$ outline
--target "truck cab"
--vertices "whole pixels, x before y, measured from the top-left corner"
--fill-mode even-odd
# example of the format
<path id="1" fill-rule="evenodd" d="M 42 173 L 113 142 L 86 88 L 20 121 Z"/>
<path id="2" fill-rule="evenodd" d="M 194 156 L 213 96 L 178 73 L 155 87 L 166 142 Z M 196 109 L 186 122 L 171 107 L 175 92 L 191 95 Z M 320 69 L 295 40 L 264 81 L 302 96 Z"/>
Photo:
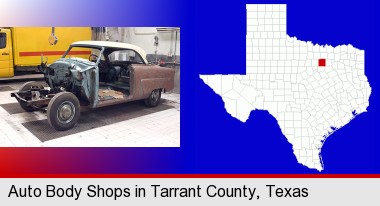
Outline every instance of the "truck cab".
<path id="1" fill-rule="evenodd" d="M 11 30 L 9 29 L 0 29 L 0 76 L 3 77 L 10 77 L 14 76 L 13 61 L 12 41 L 11 34 Z"/>
<path id="2" fill-rule="evenodd" d="M 72 43 L 77 41 L 90 40 L 91 38 L 91 27 L 6 27 L 4 28 L 0 27 L 0 78 L 6 78 L 29 73 L 34 73 L 38 72 L 38 65 L 40 65 L 42 56 L 46 59 L 48 64 L 50 64 L 61 57 Z M 91 55 L 91 50 L 77 50 L 69 54 L 78 57 L 87 58 L 90 53 Z"/>

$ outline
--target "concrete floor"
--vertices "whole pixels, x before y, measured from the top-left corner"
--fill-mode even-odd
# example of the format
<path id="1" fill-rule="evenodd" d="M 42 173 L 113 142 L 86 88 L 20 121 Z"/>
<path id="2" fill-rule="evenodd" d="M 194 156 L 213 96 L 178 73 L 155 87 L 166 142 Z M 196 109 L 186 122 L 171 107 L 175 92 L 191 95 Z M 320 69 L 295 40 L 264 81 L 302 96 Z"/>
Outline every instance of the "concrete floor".
<path id="1" fill-rule="evenodd" d="M 42 120 L 46 120 L 46 114 L 39 111 L 29 113 L 25 112 L 10 114 L 5 108 L 4 104 L 17 103 L 15 98 L 10 97 L 10 92 L 17 91 L 24 82 L 20 81 L 16 82 L 12 81 L 0 82 L 0 89 L 7 90 L 6 88 L 13 91 L 0 91 L 0 147 L 180 147 L 180 95 L 176 93 L 168 93 L 162 94 L 163 103 L 168 109 L 160 111 L 153 111 L 148 108 L 141 107 L 138 112 L 145 115 L 137 116 L 127 120 L 90 129 L 42 142 L 38 137 L 37 137 L 25 126 L 28 122 L 39 121 L 38 124 L 48 123 Z M 116 111 L 113 115 L 117 118 L 121 114 Z"/>

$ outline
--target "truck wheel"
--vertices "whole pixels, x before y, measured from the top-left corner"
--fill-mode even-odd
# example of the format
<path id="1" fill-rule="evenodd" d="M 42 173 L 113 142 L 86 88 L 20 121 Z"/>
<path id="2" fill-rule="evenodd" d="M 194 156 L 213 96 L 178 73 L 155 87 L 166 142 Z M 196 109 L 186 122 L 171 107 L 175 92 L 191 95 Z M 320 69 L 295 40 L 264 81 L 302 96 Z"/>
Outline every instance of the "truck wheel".
<path id="1" fill-rule="evenodd" d="M 67 130 L 73 128 L 77 122 L 80 116 L 80 104 L 78 98 L 73 94 L 69 92 L 62 92 L 55 95 L 51 100 L 48 105 L 47 110 L 47 118 L 50 125 L 55 129 L 59 131 Z"/>
<path id="2" fill-rule="evenodd" d="M 44 87 L 41 83 L 33 81 L 29 81 L 29 82 L 24 83 L 19 90 L 19 92 L 22 92 L 27 91 L 31 89 L 44 89 Z M 37 110 L 37 108 L 31 106 L 27 106 L 26 103 L 22 102 L 19 102 L 20 106 L 26 111 L 28 112 L 32 112 Z M 25 100 L 29 100 L 31 99 L 27 99 Z"/>
<path id="3" fill-rule="evenodd" d="M 158 105 L 160 103 L 161 95 L 161 89 L 155 89 L 157 90 L 153 90 L 147 99 L 145 99 L 145 102 L 146 106 L 150 107 L 154 107 Z"/>

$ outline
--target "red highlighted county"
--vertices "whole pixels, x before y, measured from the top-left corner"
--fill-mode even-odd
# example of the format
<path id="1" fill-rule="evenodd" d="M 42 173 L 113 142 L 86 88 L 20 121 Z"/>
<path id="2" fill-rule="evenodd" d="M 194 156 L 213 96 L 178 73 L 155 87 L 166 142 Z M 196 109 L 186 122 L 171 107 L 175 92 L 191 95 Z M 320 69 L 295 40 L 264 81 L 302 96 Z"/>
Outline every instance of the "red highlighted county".
<path id="1" fill-rule="evenodd" d="M 318 64 L 319 67 L 325 67 L 326 65 L 326 59 L 319 59 Z"/>
<path id="2" fill-rule="evenodd" d="M 243 122 L 247 121 L 252 110 L 267 110 L 277 121 L 282 132 L 292 146 L 294 154 L 298 162 L 310 168 L 323 170 L 323 163 L 321 155 L 321 151 L 324 141 L 337 130 L 346 125 L 354 118 L 367 110 L 371 88 L 365 73 L 364 50 L 358 49 L 351 45 L 339 45 L 335 47 L 327 45 L 314 44 L 310 41 L 302 41 L 294 37 L 288 37 L 286 29 L 286 4 L 247 4 L 246 67 L 246 74 L 242 75 L 200 75 L 201 79 L 217 94 L 223 99 L 226 111 L 233 117 Z"/>

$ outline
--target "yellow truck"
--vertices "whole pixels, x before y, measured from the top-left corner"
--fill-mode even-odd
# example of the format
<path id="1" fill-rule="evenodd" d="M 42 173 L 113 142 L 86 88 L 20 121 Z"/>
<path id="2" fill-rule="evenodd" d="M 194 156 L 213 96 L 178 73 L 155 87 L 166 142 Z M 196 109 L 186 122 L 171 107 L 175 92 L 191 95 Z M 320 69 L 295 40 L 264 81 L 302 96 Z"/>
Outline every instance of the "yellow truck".
<path id="1" fill-rule="evenodd" d="M 37 71 L 37 66 L 41 64 L 41 56 L 49 64 L 61 57 L 73 42 L 87 40 L 91 40 L 91 27 L 11 27 L 9 28 L 0 28 L 0 79 L 6 77 L 13 77 L 17 72 L 30 71 Z M 75 49 L 68 54 L 78 57 L 88 58 L 91 53 L 91 50 Z"/>

